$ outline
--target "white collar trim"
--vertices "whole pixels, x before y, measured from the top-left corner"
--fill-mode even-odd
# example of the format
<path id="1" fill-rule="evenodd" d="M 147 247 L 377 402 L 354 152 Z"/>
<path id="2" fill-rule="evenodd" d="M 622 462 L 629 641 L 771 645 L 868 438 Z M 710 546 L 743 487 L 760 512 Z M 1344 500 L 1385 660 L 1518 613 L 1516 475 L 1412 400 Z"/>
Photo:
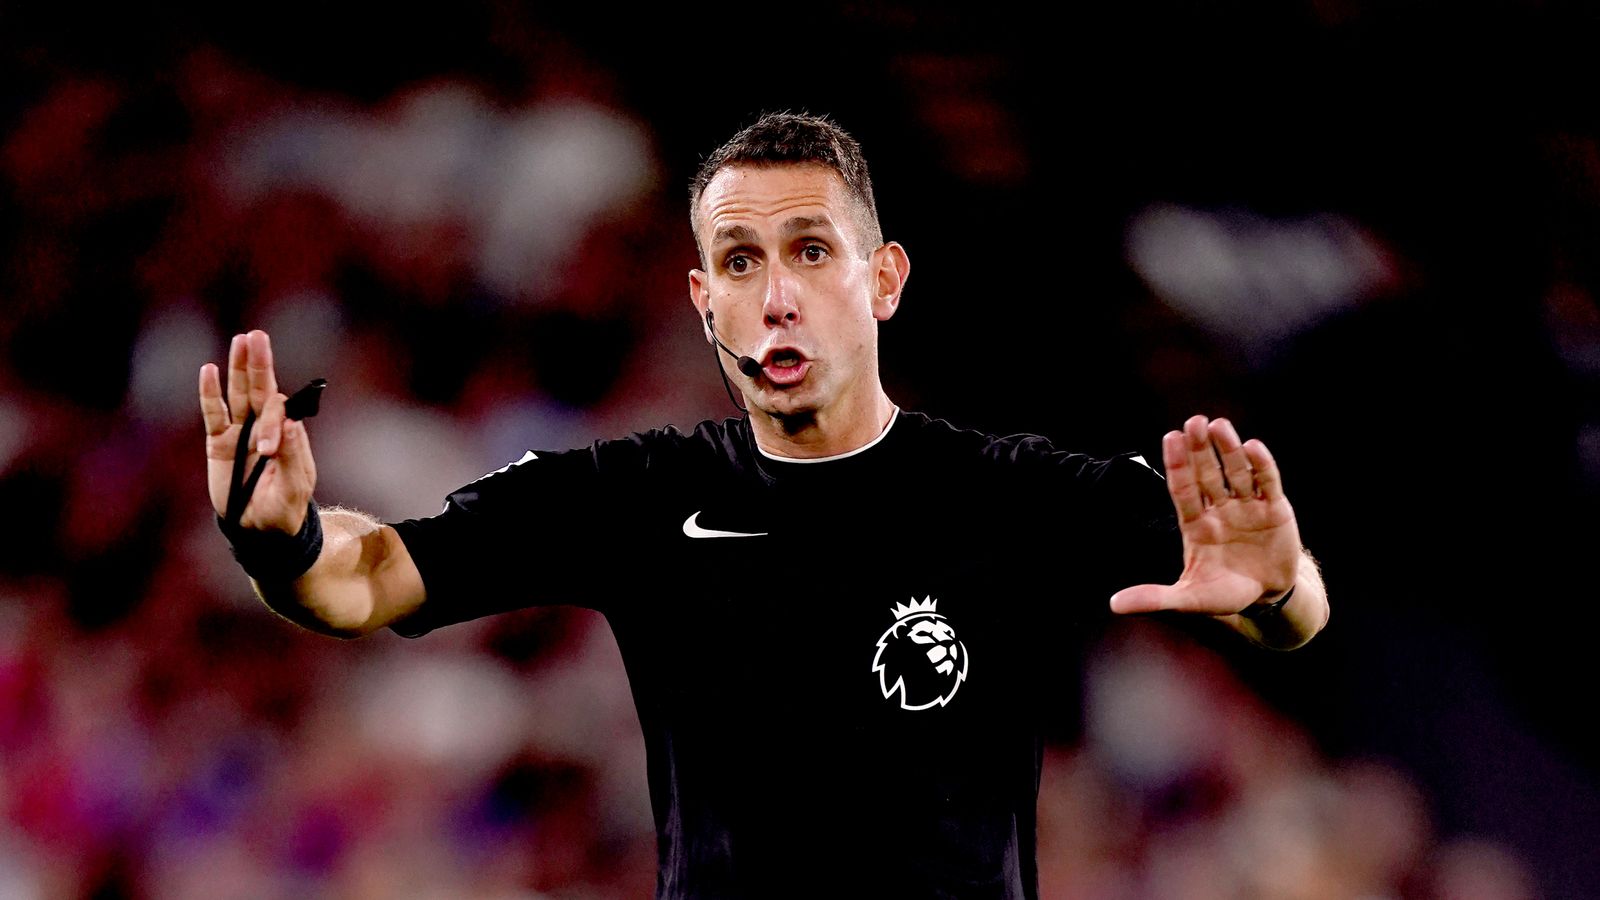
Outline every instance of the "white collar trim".
<path id="1" fill-rule="evenodd" d="M 773 460 L 785 463 L 804 464 L 829 462 L 846 458 L 859 454 L 869 449 L 882 441 L 898 419 L 900 410 L 896 405 L 889 421 L 877 437 L 860 447 L 843 453 L 824 457 L 812 458 L 795 458 L 776 455 L 765 450 L 756 441 L 756 448 L 761 455 Z"/>

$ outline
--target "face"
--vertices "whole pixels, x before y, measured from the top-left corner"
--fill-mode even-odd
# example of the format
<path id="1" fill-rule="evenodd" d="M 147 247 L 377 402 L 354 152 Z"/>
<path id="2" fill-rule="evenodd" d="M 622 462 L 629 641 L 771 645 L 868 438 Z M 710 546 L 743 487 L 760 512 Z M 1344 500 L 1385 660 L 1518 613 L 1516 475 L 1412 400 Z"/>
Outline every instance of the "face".
<path id="1" fill-rule="evenodd" d="M 959 648 L 955 641 L 953 629 L 940 619 L 925 618 L 917 621 L 907 633 L 907 637 L 914 643 L 928 646 L 925 653 L 929 661 L 940 674 L 949 675 L 953 673 L 959 653 Z"/>
<path id="2" fill-rule="evenodd" d="M 841 178 L 829 167 L 808 165 L 732 166 L 718 172 L 700 197 L 696 221 L 708 268 L 690 272 L 691 298 L 702 320 L 710 308 L 718 336 L 730 349 L 758 360 L 763 372 L 754 378 L 743 375 L 720 350 L 719 359 L 751 407 L 777 416 L 797 416 L 863 400 L 877 392 L 877 322 L 892 317 L 909 267 L 903 250 L 895 243 L 876 248 L 864 247 L 856 206 Z"/>

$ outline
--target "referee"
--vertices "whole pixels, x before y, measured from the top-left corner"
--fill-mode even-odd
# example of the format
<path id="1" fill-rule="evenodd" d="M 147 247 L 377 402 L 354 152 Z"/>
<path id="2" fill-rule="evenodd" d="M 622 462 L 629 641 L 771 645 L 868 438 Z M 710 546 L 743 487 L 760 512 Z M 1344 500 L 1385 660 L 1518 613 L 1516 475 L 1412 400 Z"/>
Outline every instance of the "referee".
<path id="1" fill-rule="evenodd" d="M 691 219 L 700 259 L 687 278 L 694 311 L 746 415 L 682 430 L 670 426 L 580 448 L 538 450 L 449 494 L 439 515 L 386 524 L 349 510 L 318 510 L 305 398 L 279 392 L 267 333 L 234 336 L 225 393 L 217 365 L 199 370 L 211 498 L 223 530 L 266 605 L 303 627 L 346 639 L 387 627 L 408 637 L 497 612 L 543 604 L 578 604 L 604 613 L 622 650 L 647 748 L 647 773 L 658 839 L 658 898 L 819 897 L 1036 898 L 1035 809 L 1046 723 L 1075 693 L 1073 639 L 1109 615 L 1167 610 L 1215 618 L 1261 646 L 1291 650 L 1313 637 L 1329 618 L 1325 588 L 1300 536 L 1273 457 L 1259 440 L 1243 441 L 1228 420 L 1193 416 L 1162 439 L 1164 478 L 1131 453 L 1102 460 L 1059 449 L 1039 435 L 992 436 L 898 407 L 881 386 L 876 329 L 895 314 L 911 266 L 904 248 L 882 237 L 866 163 L 855 140 L 826 118 L 774 113 L 740 132 L 706 159 L 691 188 Z"/>

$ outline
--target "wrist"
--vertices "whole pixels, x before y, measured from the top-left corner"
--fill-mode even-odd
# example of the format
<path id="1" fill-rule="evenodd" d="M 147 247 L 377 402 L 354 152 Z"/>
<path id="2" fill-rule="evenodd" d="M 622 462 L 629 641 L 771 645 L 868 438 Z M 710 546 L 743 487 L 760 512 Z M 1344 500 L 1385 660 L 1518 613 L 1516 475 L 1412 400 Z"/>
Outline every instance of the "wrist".
<path id="1" fill-rule="evenodd" d="M 246 529 L 217 516 L 218 527 L 229 540 L 234 557 L 249 576 L 261 583 L 285 583 L 293 581 L 310 569 L 320 554 L 323 536 L 318 509 L 314 501 L 308 499 L 306 514 L 298 532 L 292 535 L 277 530 Z"/>
<path id="2" fill-rule="evenodd" d="M 1274 601 L 1266 602 L 1257 602 L 1241 610 L 1238 614 L 1246 619 L 1260 619 L 1280 613 L 1290 600 L 1296 589 L 1292 585 L 1283 595 Z"/>

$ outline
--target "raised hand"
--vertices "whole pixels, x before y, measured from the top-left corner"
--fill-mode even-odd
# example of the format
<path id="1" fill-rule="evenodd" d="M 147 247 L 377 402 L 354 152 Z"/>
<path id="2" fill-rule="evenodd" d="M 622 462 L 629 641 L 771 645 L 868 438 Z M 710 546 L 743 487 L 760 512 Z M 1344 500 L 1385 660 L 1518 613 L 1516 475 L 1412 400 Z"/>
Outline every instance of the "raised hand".
<path id="1" fill-rule="evenodd" d="M 1121 590 L 1110 599 L 1113 612 L 1131 613 L 1172 610 L 1227 616 L 1264 600 L 1269 602 L 1295 586 L 1303 551 L 1294 512 L 1285 496 L 1276 463 L 1261 440 L 1242 441 L 1227 419 L 1208 420 L 1203 415 L 1187 419 L 1183 430 L 1170 432 L 1163 438 L 1163 456 L 1170 494 L 1177 512 L 1183 544 L 1184 570 L 1174 585 L 1140 585 Z"/>
<path id="2" fill-rule="evenodd" d="M 206 363 L 199 372 L 199 398 L 206 434 L 207 475 L 210 498 L 219 517 L 226 512 L 238 436 L 248 411 L 256 414 L 245 471 L 249 473 L 261 455 L 270 459 L 239 521 L 244 528 L 297 533 L 302 525 L 317 476 L 304 423 L 284 418 L 286 396 L 277 389 L 268 334 L 257 329 L 246 335 L 235 335 L 229 349 L 226 403 L 216 364 Z"/>

